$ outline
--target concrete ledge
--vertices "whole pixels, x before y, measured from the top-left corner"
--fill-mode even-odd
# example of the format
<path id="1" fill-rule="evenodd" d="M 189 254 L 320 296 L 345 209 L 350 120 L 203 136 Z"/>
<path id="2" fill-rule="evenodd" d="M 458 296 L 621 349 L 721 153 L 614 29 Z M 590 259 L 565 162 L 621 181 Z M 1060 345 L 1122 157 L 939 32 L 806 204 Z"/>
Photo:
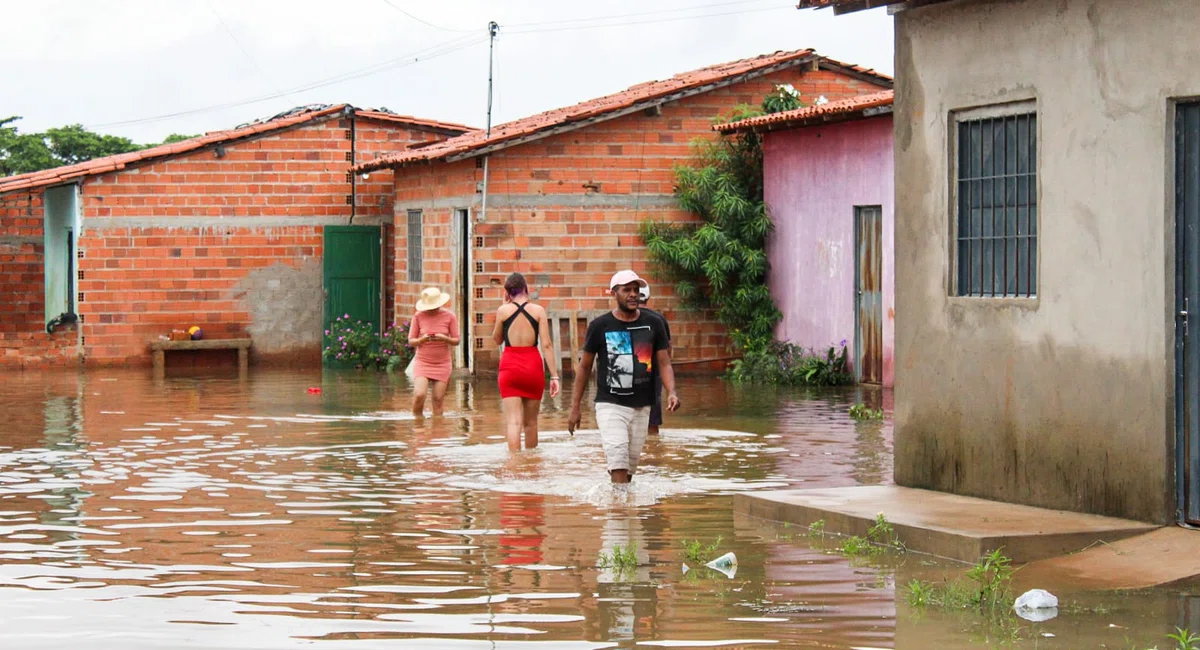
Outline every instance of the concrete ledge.
<path id="1" fill-rule="evenodd" d="M 861 486 L 845 488 L 770 491 L 736 494 L 734 501 L 735 510 L 756 517 L 807 527 L 817 520 L 824 520 L 826 532 L 847 535 L 864 535 L 880 512 L 894 525 L 897 537 L 912 551 L 973 563 L 986 553 L 1001 547 L 1018 564 L 1074 552 L 1100 541 L 1110 542 L 1155 530 L 1158 526 L 1141 522 L 1071 512 L 1050 510 L 931 491 L 893 486 Z"/>
<path id="2" fill-rule="evenodd" d="M 1050 582 L 1084 590 L 1121 590 L 1140 589 L 1194 582 L 1200 574 L 1200 531 L 1170 526 L 1142 535 L 1127 538 L 1110 544 L 1099 544 L 1079 553 L 1037 561 L 1025 566 L 1017 575 L 1019 585 L 1035 585 Z"/>

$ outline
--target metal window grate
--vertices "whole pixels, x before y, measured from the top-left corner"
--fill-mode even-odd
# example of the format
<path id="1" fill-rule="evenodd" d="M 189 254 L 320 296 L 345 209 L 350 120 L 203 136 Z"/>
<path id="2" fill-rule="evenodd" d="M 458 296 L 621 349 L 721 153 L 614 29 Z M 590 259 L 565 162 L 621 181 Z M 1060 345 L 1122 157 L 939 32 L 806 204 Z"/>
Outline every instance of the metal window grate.
<path id="1" fill-rule="evenodd" d="M 979 297 L 1034 297 L 1037 293 L 1037 246 L 1036 113 L 1029 113 L 982 119 L 965 120 L 958 123 L 957 201 L 957 295 Z"/>
<path id="2" fill-rule="evenodd" d="M 407 278 L 409 282 L 423 282 L 423 235 L 422 230 L 423 222 L 421 210 L 407 210 L 408 225 L 407 232 L 407 263 L 408 267 Z"/>

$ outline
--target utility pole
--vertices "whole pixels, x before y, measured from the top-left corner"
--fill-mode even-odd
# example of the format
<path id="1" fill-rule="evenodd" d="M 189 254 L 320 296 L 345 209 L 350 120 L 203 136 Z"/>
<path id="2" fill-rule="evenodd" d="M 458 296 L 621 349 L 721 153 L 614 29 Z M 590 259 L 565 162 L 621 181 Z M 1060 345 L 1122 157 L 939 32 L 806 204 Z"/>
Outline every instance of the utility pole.
<path id="1" fill-rule="evenodd" d="M 490 133 L 492 121 L 493 83 L 494 43 L 500 26 L 494 21 L 490 21 L 488 25 L 489 37 L 489 55 L 487 105 L 487 109 L 485 133 L 485 140 L 490 137 Z M 483 163 L 483 179 L 481 212 L 479 218 L 480 223 L 486 221 L 488 189 L 489 165 L 489 156 L 485 155 Z"/>

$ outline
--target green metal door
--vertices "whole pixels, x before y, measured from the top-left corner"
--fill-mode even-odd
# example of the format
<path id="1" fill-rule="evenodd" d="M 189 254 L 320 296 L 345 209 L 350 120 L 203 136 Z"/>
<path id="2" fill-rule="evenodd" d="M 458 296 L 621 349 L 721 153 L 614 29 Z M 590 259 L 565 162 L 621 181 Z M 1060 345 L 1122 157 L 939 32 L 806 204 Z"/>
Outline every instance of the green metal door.
<path id="1" fill-rule="evenodd" d="M 324 330 L 329 330 L 332 323 L 341 316 L 348 315 L 352 319 L 371 323 L 375 331 L 379 331 L 381 323 L 381 229 L 377 226 L 327 226 L 324 230 L 324 287 L 325 291 Z"/>

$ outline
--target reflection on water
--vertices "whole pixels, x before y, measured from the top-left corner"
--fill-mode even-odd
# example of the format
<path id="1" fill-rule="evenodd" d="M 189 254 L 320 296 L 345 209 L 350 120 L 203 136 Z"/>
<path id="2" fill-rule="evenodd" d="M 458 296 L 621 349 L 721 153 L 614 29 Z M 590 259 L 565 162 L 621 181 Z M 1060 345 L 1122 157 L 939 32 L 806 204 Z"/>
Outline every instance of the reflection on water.
<path id="1" fill-rule="evenodd" d="M 247 380 L 196 377 L 154 381 L 142 372 L 95 371 L 81 376 L 68 373 L 8 374 L 0 385 L 0 414 L 6 425 L 0 443 L 0 612 L 7 648 L 174 648 L 395 647 L 396 639 L 416 639 L 419 648 L 790 647 L 862 648 L 972 647 L 971 623 L 956 618 L 916 617 L 897 601 L 895 585 L 932 569 L 909 557 L 898 567 L 864 567 L 818 549 L 791 530 L 732 514 L 733 493 L 790 486 L 820 487 L 887 482 L 891 474 L 891 422 L 855 424 L 844 415 L 849 404 L 861 400 L 891 411 L 891 394 L 869 389 L 804 392 L 730 388 L 716 380 L 687 380 L 682 391 L 691 405 L 645 446 L 644 468 L 627 491 L 608 485 L 596 431 L 567 435 L 562 399 L 546 403 L 540 449 L 512 456 L 501 432 L 498 395 L 489 381 L 452 387 L 445 419 L 415 420 L 405 413 L 409 399 L 403 378 L 362 374 L 256 372 Z M 1191 619 L 1195 608 L 1165 594 L 1120 604 L 1127 637 L 1158 640 L 1170 625 Z M 1046 624 L 1056 637 L 1025 636 L 1044 647 L 1077 647 L 1072 639 L 1118 641 L 1102 616 L 1094 613 Z M 714 541 L 739 558 L 733 578 L 704 568 L 682 571 L 684 540 Z M 635 549 L 635 568 L 599 568 L 597 558 L 618 546 Z"/>

